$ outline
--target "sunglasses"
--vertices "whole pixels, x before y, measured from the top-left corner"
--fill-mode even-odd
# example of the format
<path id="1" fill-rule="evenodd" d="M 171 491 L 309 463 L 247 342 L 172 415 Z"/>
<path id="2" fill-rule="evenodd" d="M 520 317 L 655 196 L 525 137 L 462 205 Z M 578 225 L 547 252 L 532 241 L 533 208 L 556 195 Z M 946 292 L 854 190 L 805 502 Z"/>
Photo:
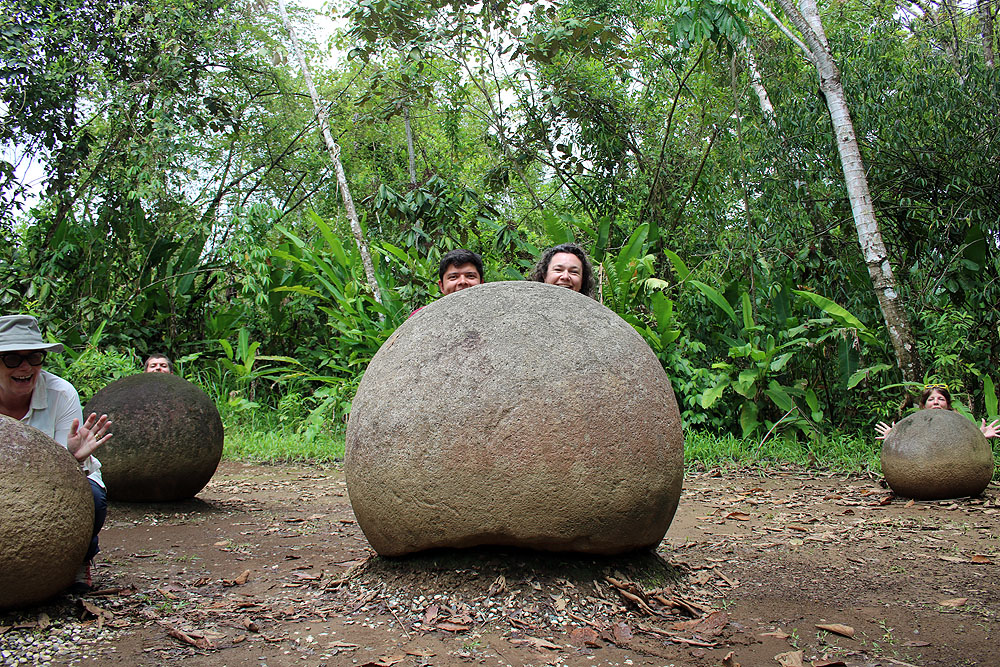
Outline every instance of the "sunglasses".
<path id="1" fill-rule="evenodd" d="M 24 355 L 14 352 L 8 352 L 0 354 L 0 358 L 2 358 L 3 363 L 7 368 L 12 369 L 19 367 L 26 359 L 31 366 L 40 366 L 46 357 L 46 351 L 34 351 Z"/>
<path id="2" fill-rule="evenodd" d="M 925 384 L 923 389 L 941 389 L 950 390 L 949 384 L 939 383 L 934 384 Z"/>

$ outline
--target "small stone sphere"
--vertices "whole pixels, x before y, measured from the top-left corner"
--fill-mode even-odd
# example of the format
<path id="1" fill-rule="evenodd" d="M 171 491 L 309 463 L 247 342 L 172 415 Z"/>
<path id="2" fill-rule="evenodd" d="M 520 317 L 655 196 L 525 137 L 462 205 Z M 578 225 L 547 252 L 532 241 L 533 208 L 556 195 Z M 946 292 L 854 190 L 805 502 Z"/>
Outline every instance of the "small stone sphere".
<path id="1" fill-rule="evenodd" d="M 563 287 L 525 281 L 492 283 L 462 290 L 437 300 L 406 321 L 382 346 L 368 366 L 353 402 L 347 430 L 344 470 L 354 514 L 373 549 L 383 556 L 397 556 L 433 548 L 494 545 L 597 554 L 617 554 L 658 545 L 677 508 L 683 477 L 683 435 L 676 401 L 664 369 L 640 335 L 617 315 L 594 300 Z"/>
<path id="2" fill-rule="evenodd" d="M 82 565 L 91 539 L 94 517 L 94 504 L 90 485 L 73 456 L 63 447 L 39 430 L 0 414 L 0 609 L 25 606 L 50 598 L 73 583 L 78 568 Z"/>
<path id="3" fill-rule="evenodd" d="M 97 452 L 110 499 L 131 502 L 169 502 L 191 498 L 205 487 L 216 470 L 222 455 L 224 434 L 220 415 L 214 403 L 199 387 L 175 375 L 159 373 L 142 373 L 117 380 L 95 394 L 86 406 L 84 413 L 108 414 L 112 422 L 113 438 Z"/>
<path id="4" fill-rule="evenodd" d="M 985 490 L 993 475 L 993 455 L 988 441 L 975 424 L 965 417 L 953 411 L 940 409 L 922 409 L 898 422 L 891 430 L 883 442 L 881 453 L 882 471 L 889 486 L 898 495 L 920 500 L 937 500 L 976 496 Z"/>

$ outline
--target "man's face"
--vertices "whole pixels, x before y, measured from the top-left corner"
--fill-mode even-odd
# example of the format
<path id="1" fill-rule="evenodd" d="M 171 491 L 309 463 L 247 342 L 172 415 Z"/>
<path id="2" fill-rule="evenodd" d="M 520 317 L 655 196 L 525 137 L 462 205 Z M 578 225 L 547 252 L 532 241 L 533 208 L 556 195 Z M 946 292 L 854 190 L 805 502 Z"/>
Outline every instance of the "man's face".
<path id="1" fill-rule="evenodd" d="M 482 279 L 475 265 L 470 263 L 459 265 L 452 265 L 448 267 L 438 284 L 442 295 L 444 296 L 463 289 L 477 285 L 482 284 Z"/>
<path id="2" fill-rule="evenodd" d="M 152 357 L 146 362 L 145 372 L 162 373 L 170 373 L 169 361 L 165 358 L 159 357 Z"/>

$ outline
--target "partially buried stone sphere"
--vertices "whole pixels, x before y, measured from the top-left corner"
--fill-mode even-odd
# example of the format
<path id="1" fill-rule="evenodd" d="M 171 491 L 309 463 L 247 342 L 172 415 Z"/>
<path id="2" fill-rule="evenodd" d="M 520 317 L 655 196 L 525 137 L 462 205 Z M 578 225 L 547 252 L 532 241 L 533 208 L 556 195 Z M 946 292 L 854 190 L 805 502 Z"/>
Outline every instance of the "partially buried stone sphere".
<path id="1" fill-rule="evenodd" d="M 20 607 L 42 601 L 56 594 L 71 584 L 86 554 L 91 538 L 94 510 L 91 488 L 75 459 L 66 449 L 41 432 L 6 416 L 0 414 L 0 608 Z"/>
<path id="2" fill-rule="evenodd" d="M 631 326 L 597 302 L 565 288 L 532 282 L 505 282 L 473 287 L 439 299 L 409 319 L 385 342 L 368 367 L 351 408 L 344 467 L 352 507 L 370 544 L 381 555 L 396 556 L 431 548 L 500 545 L 612 555 L 659 544 L 676 510 L 682 484 L 683 442 L 679 414 L 670 383 L 654 354 Z"/>
<path id="3" fill-rule="evenodd" d="M 905 418 L 895 425 L 884 440 L 881 452 L 882 470 L 888 484 L 897 495 L 922 500 L 934 500 L 966 497 L 980 494 L 990 482 L 993 471 L 993 458 L 990 444 L 973 422 L 956 412 L 940 409 L 923 409 Z"/>
<path id="4" fill-rule="evenodd" d="M 94 395 L 83 412 L 107 413 L 112 421 L 113 437 L 98 453 L 109 497 L 115 500 L 137 502 L 165 502 L 191 498 L 205 486 L 214 474 L 222 455 L 224 433 L 218 410 L 209 397 L 197 386 L 177 376 L 159 373 L 141 373 L 115 381 Z"/>

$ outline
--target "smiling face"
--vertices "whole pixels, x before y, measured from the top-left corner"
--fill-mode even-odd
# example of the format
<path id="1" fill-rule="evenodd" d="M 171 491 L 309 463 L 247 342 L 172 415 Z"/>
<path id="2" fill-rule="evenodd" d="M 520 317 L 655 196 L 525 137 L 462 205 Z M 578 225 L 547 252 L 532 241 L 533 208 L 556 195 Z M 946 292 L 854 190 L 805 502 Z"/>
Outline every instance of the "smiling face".
<path id="1" fill-rule="evenodd" d="M 37 381 L 38 376 L 41 371 L 41 364 L 34 366 L 30 365 L 26 357 L 34 352 L 30 350 L 13 350 L 23 357 L 20 364 L 14 368 L 8 368 L 6 364 L 0 363 L 0 406 L 12 409 L 19 409 L 28 405 Z"/>
<path id="2" fill-rule="evenodd" d="M 546 272 L 544 283 L 567 287 L 577 292 L 581 291 L 583 276 L 583 267 L 581 259 L 572 253 L 562 252 L 553 255 Z"/>
<path id="3" fill-rule="evenodd" d="M 474 264 L 469 263 L 458 265 L 452 265 L 447 268 L 438 283 L 442 296 L 445 296 L 457 291 L 478 285 L 482 283 L 482 279 L 478 270 Z"/>
<path id="4" fill-rule="evenodd" d="M 950 409 L 948 398 L 939 390 L 933 389 L 927 397 L 924 404 L 924 409 Z"/>

